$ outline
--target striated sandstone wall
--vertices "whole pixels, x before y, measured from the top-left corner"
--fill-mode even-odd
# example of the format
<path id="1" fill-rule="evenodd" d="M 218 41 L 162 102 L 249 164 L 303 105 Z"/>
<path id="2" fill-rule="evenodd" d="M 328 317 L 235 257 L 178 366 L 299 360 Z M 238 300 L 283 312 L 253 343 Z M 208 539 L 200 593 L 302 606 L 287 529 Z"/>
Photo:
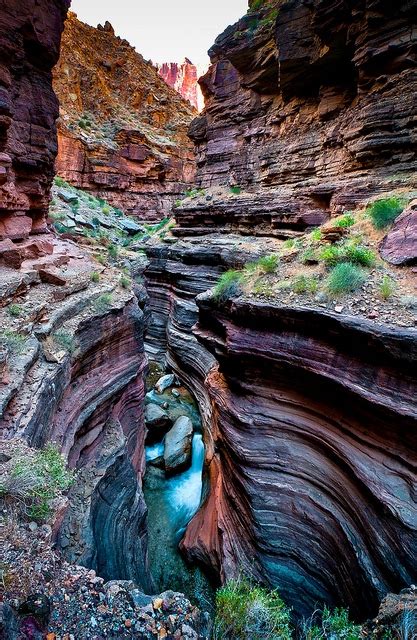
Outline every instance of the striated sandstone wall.
<path id="1" fill-rule="evenodd" d="M 192 228 L 204 231 L 207 225 L 226 230 L 238 228 L 247 234 L 255 224 L 259 233 L 287 235 L 326 220 L 333 214 L 354 208 L 379 192 L 416 185 L 416 61 L 417 39 L 416 34 L 417 4 L 408 0 L 392 3 L 381 0 L 361 0 L 355 3 L 328 1 L 276 0 L 248 14 L 218 37 L 210 52 L 212 65 L 201 81 L 206 103 L 205 111 L 191 125 L 190 134 L 196 145 L 197 159 L 197 181 L 205 189 L 239 185 L 243 193 L 231 203 L 224 197 L 216 206 L 203 200 L 186 203 L 178 213 L 182 234 L 192 233 Z"/>
<path id="2" fill-rule="evenodd" d="M 22 0 L 18 3 L 0 0 L 0 48 L 2 53 L 0 64 L 0 242 L 6 238 L 14 240 L 25 238 L 30 234 L 45 232 L 50 188 L 54 173 L 53 165 L 57 150 L 55 121 L 58 116 L 58 104 L 52 88 L 51 71 L 58 59 L 61 34 L 69 0 L 40 1 Z"/>
<path id="3" fill-rule="evenodd" d="M 298 615 L 310 614 L 317 604 L 346 605 L 360 619 L 376 613 L 379 599 L 391 590 L 397 591 L 417 580 L 416 499 L 412 488 L 416 480 L 416 330 L 372 323 L 360 316 L 354 317 L 299 302 L 296 308 L 238 299 L 220 309 L 209 296 L 195 297 L 214 285 L 220 273 L 280 250 L 277 238 L 293 237 L 343 211 L 359 208 L 379 193 L 416 189 L 416 184 L 415 71 L 417 3 L 362 0 L 355 4 L 333 0 L 271 0 L 224 32 L 211 50 L 212 66 L 201 82 L 206 101 L 206 109 L 191 125 L 190 134 L 197 147 L 197 179 L 204 191 L 185 201 L 176 210 L 176 244 L 149 247 L 147 276 L 153 319 L 147 336 L 150 356 L 165 357 L 198 397 L 205 428 L 206 460 L 209 488 L 203 507 L 190 524 L 181 546 L 192 559 L 204 563 L 224 580 L 244 569 L 279 590 Z M 398 252 L 409 261 L 413 230 Z M 412 205 L 404 216 L 413 215 Z"/>
<path id="4" fill-rule="evenodd" d="M 161 219 L 170 214 L 173 203 L 182 194 L 194 177 L 194 158 L 192 145 L 187 136 L 187 129 L 195 113 L 194 109 L 160 78 L 156 69 L 131 47 L 128 42 L 116 36 L 110 24 L 93 28 L 77 20 L 75 14 L 70 13 L 64 31 L 60 59 L 54 73 L 54 87 L 60 102 L 59 151 L 56 166 L 57 173 L 72 184 L 104 198 L 113 205 L 142 219 Z"/>

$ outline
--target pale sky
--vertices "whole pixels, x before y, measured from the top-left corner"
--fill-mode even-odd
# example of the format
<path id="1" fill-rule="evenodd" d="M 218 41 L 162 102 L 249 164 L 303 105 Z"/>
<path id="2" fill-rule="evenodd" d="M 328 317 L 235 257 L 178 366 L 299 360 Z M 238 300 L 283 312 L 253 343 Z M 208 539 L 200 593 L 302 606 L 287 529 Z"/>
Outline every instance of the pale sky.
<path id="1" fill-rule="evenodd" d="M 208 60 L 206 53 L 218 35 L 230 24 L 235 22 L 247 12 L 248 0 L 76 0 L 72 0 L 71 10 L 77 13 L 79 19 L 93 26 L 108 20 L 113 26 L 117 35 L 128 40 L 146 59 L 150 59 L 154 62 L 181 62 L 186 56 L 195 64 L 205 64 Z"/>

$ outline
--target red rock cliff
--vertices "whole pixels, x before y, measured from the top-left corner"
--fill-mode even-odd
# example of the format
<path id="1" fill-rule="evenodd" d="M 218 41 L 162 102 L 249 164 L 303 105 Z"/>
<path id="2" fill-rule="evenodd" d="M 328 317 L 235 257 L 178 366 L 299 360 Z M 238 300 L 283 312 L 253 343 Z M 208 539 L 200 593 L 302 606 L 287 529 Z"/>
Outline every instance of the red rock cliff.
<path id="1" fill-rule="evenodd" d="M 173 202 L 185 190 L 187 182 L 192 181 L 194 172 L 193 153 L 185 131 L 195 113 L 191 106 L 162 81 L 155 68 L 124 40 L 116 37 L 110 24 L 96 29 L 78 21 L 74 14 L 70 14 L 64 32 L 60 60 L 54 74 L 54 86 L 60 101 L 59 152 L 56 167 L 57 173 L 71 183 L 106 199 L 112 204 L 141 218 L 162 218 L 169 214 Z"/>
<path id="2" fill-rule="evenodd" d="M 197 67 L 191 61 L 186 58 L 183 63 L 164 63 L 158 67 L 160 75 L 168 85 L 175 89 L 183 98 L 187 100 L 199 111 L 203 110 L 204 104 L 204 100 L 202 92 L 198 82 L 199 72 Z"/>
<path id="3" fill-rule="evenodd" d="M 51 71 L 58 58 L 61 35 L 69 0 L 40 1 L 26 0 L 15 2 L 0 0 L 0 48 L 2 53 L 0 63 L 0 240 L 6 238 L 17 239 L 26 238 L 29 234 L 45 232 L 51 182 L 54 172 L 53 165 L 57 149 L 55 121 L 58 115 L 58 104 L 51 85 Z"/>

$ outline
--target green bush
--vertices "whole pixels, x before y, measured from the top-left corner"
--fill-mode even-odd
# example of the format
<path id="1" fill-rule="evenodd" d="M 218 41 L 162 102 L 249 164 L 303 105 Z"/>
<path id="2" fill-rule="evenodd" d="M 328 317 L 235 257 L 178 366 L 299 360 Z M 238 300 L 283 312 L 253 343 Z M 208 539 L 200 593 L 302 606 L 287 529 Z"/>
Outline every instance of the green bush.
<path id="1" fill-rule="evenodd" d="M 94 283 L 98 283 L 100 280 L 100 276 L 98 272 L 92 272 L 90 276 L 91 281 Z"/>
<path id="2" fill-rule="evenodd" d="M 393 294 L 395 289 L 395 283 L 393 279 L 386 275 L 385 274 L 380 285 L 379 290 L 381 296 L 384 300 L 388 300 Z"/>
<path id="3" fill-rule="evenodd" d="M 302 635 L 305 640 L 361 640 L 362 636 L 360 626 L 356 625 L 349 620 L 349 614 L 347 609 L 341 608 L 337 608 L 331 612 L 326 606 L 322 612 L 321 626 L 305 624 Z"/>
<path id="4" fill-rule="evenodd" d="M 262 272 L 267 273 L 273 273 L 277 270 L 279 263 L 279 256 L 276 254 L 270 254 L 272 255 L 265 256 L 259 259 L 256 264 L 260 268 Z"/>
<path id="5" fill-rule="evenodd" d="M 296 245 L 296 240 L 291 238 L 284 241 L 283 246 L 286 249 L 291 249 L 295 247 Z"/>
<path id="6" fill-rule="evenodd" d="M 108 205 L 104 205 L 102 208 L 102 213 L 105 215 L 109 215 L 111 210 L 109 206 Z"/>
<path id="7" fill-rule="evenodd" d="M 335 220 L 334 225 L 335 227 L 348 228 L 354 225 L 355 223 L 355 219 L 352 214 L 348 213 L 347 213 Z"/>
<path id="8" fill-rule="evenodd" d="M 366 275 L 363 269 L 349 262 L 345 262 L 336 265 L 331 271 L 327 280 L 327 287 L 330 293 L 335 294 L 340 294 L 354 291 L 362 286 L 366 280 Z"/>
<path id="9" fill-rule="evenodd" d="M 125 289 L 129 289 L 131 286 L 131 279 L 128 277 L 124 275 L 120 277 L 120 286 Z"/>
<path id="10" fill-rule="evenodd" d="M 97 299 L 93 301 L 93 307 L 96 312 L 102 314 L 106 313 L 110 308 L 112 304 L 112 298 L 111 294 L 102 294 L 102 295 L 97 298 Z"/>
<path id="11" fill-rule="evenodd" d="M 230 187 L 230 191 L 232 194 L 239 195 L 241 193 L 242 189 L 240 186 L 236 185 Z"/>
<path id="12" fill-rule="evenodd" d="M 318 282 L 317 278 L 313 277 L 309 277 L 304 275 L 301 275 L 294 280 L 292 286 L 293 291 L 298 294 L 310 293 L 313 294 L 317 292 L 318 286 Z"/>
<path id="13" fill-rule="evenodd" d="M 68 183 L 62 178 L 59 176 L 55 176 L 54 180 L 54 184 L 58 187 L 69 187 Z"/>
<path id="14" fill-rule="evenodd" d="M 242 290 L 241 288 L 242 276 L 243 276 L 242 272 L 234 270 L 229 270 L 221 275 L 219 280 L 214 289 L 214 298 L 218 301 L 225 301 L 230 298 L 241 294 Z"/>
<path id="15" fill-rule="evenodd" d="M 19 317 L 23 314 L 22 313 L 23 310 L 21 306 L 17 304 L 10 304 L 7 308 L 9 314 L 13 317 Z"/>
<path id="16" fill-rule="evenodd" d="M 245 578 L 228 581 L 225 586 L 219 589 L 216 594 L 215 637 L 233 640 L 290 640 L 292 636 L 290 621 L 290 611 L 285 605 L 276 591 L 269 591 L 250 582 Z"/>
<path id="17" fill-rule="evenodd" d="M 381 199 L 374 202 L 369 206 L 367 210 L 376 229 L 383 229 L 391 225 L 404 209 L 406 203 L 398 197 L 394 196 L 393 197 Z"/>
<path id="18" fill-rule="evenodd" d="M 0 346 L 7 347 L 13 354 L 17 355 L 23 352 L 27 339 L 27 337 L 14 331 L 9 330 L 5 330 L 0 332 Z"/>
<path id="19" fill-rule="evenodd" d="M 109 256 L 113 259 L 117 259 L 119 252 L 118 246 L 114 244 L 110 244 L 109 246 L 108 244 L 108 252 Z"/>
<path id="20" fill-rule="evenodd" d="M 360 265 L 369 267 L 374 265 L 376 260 L 375 253 L 370 249 L 361 245 L 355 240 L 348 243 L 331 245 L 324 248 L 319 255 L 320 260 L 330 267 L 343 262 L 349 262 Z"/>
<path id="21" fill-rule="evenodd" d="M 320 242 L 322 239 L 322 233 L 320 229 L 314 229 L 310 234 L 310 240 L 313 242 Z"/>
<path id="22" fill-rule="evenodd" d="M 52 501 L 62 492 L 68 490 L 74 479 L 74 474 L 66 468 L 65 460 L 54 445 L 49 444 L 43 449 L 35 452 L 34 456 L 27 457 L 19 459 L 14 466 L 2 489 L 2 493 L 17 498 L 25 504 L 27 515 L 31 518 L 42 521 L 49 517 L 52 511 Z"/>
<path id="23" fill-rule="evenodd" d="M 52 337 L 57 346 L 71 354 L 75 351 L 76 347 L 76 342 L 73 336 L 69 333 L 63 330 L 58 330 Z"/>

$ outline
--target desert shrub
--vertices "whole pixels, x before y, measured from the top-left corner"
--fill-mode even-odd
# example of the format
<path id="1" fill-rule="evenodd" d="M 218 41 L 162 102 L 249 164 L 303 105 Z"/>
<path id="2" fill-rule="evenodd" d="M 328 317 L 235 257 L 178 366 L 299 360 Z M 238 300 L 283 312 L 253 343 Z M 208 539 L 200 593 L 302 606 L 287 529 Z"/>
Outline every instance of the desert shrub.
<path id="1" fill-rule="evenodd" d="M 329 292 L 333 294 L 340 294 L 354 291 L 362 286 L 366 280 L 366 275 L 363 269 L 349 262 L 343 262 L 333 267 L 327 279 L 327 287 Z"/>
<path id="2" fill-rule="evenodd" d="M 279 263 L 279 256 L 276 254 L 270 254 L 272 255 L 265 256 L 259 259 L 256 264 L 263 273 L 273 273 L 277 270 Z"/>
<path id="3" fill-rule="evenodd" d="M 110 243 L 107 248 L 109 256 L 113 259 L 117 259 L 119 251 L 119 250 L 116 244 Z"/>
<path id="4" fill-rule="evenodd" d="M 313 242 L 320 242 L 322 239 L 322 233 L 320 229 L 314 229 L 310 234 L 309 239 Z"/>
<path id="5" fill-rule="evenodd" d="M 224 639 L 237 640 L 290 640 L 292 636 L 290 624 L 290 612 L 276 591 L 270 591 L 254 584 L 245 578 L 239 578 L 228 582 L 216 592 L 215 637 Z"/>
<path id="6" fill-rule="evenodd" d="M 14 331 L 5 330 L 0 332 L 0 345 L 9 349 L 11 353 L 17 355 L 23 352 L 27 339 L 27 337 Z"/>
<path id="7" fill-rule="evenodd" d="M 384 300 L 388 300 L 393 294 L 395 289 L 395 283 L 393 279 L 386 275 L 384 275 L 380 285 L 379 288 L 379 292 L 381 296 Z"/>
<path id="8" fill-rule="evenodd" d="M 241 286 L 242 276 L 242 272 L 235 270 L 229 270 L 221 275 L 219 280 L 214 289 L 214 298 L 218 301 L 225 301 L 234 296 L 240 295 L 242 291 Z"/>
<path id="9" fill-rule="evenodd" d="M 106 264 L 106 260 L 104 256 L 100 254 L 96 255 L 95 254 L 95 258 L 98 263 L 102 265 L 104 265 Z"/>
<path id="10" fill-rule="evenodd" d="M 321 624 L 315 624 L 313 617 L 302 625 L 302 630 L 301 637 L 306 640 L 359 640 L 362 638 L 360 626 L 354 624 L 349 618 L 349 613 L 347 609 L 341 608 L 337 608 L 332 611 L 325 606 L 321 616 Z"/>
<path id="11" fill-rule="evenodd" d="M 100 280 L 100 276 L 98 272 L 92 272 L 90 276 L 91 281 L 94 283 L 98 283 Z"/>
<path id="12" fill-rule="evenodd" d="M 34 455 L 18 458 L 11 471 L 5 479 L 0 488 L 3 497 L 15 499 L 24 505 L 27 515 L 36 520 L 45 520 L 52 513 L 52 501 L 62 492 L 67 490 L 73 482 L 74 474 L 66 468 L 65 460 L 54 445 L 48 444 L 44 449 L 36 451 Z"/>
<path id="13" fill-rule="evenodd" d="M 319 255 L 320 260 L 330 267 L 343 262 L 350 262 L 358 265 L 370 267 L 374 265 L 376 260 L 375 253 L 370 249 L 361 245 L 355 240 L 341 244 L 330 245 L 324 248 Z"/>
<path id="14" fill-rule="evenodd" d="M 309 277 L 304 275 L 301 275 L 294 280 L 292 286 L 293 291 L 298 294 L 311 293 L 313 294 L 317 292 L 318 286 L 318 282 L 317 278 L 313 277 Z"/>
<path id="15" fill-rule="evenodd" d="M 230 187 L 230 191 L 232 194 L 239 195 L 241 193 L 242 189 L 241 187 L 237 185 L 234 185 Z"/>
<path id="16" fill-rule="evenodd" d="M 311 247 L 309 247 L 301 254 L 300 259 L 301 263 L 305 264 L 318 262 L 318 258 L 316 250 Z"/>
<path id="17" fill-rule="evenodd" d="M 295 247 L 296 245 L 296 240 L 291 238 L 284 241 L 283 246 L 286 249 L 291 249 Z"/>
<path id="18" fill-rule="evenodd" d="M 13 317 L 19 317 L 23 314 L 22 313 L 23 310 L 21 306 L 17 304 L 10 304 L 7 308 L 9 314 Z"/>
<path id="19" fill-rule="evenodd" d="M 57 346 L 64 350 L 69 352 L 71 355 L 75 351 L 76 347 L 76 342 L 71 334 L 63 330 L 60 330 L 52 335 L 54 341 Z"/>
<path id="20" fill-rule="evenodd" d="M 110 207 L 108 205 L 104 205 L 102 208 L 102 213 L 105 215 L 109 215 L 111 210 L 110 211 Z"/>
<path id="21" fill-rule="evenodd" d="M 120 279 L 120 286 L 125 289 L 129 289 L 131 285 L 131 281 L 130 278 L 125 275 L 122 275 Z"/>
<path id="22" fill-rule="evenodd" d="M 342 216 L 336 219 L 334 223 L 334 227 L 348 228 L 354 225 L 355 223 L 355 219 L 352 214 L 348 213 L 347 213 Z"/>
<path id="23" fill-rule="evenodd" d="M 102 314 L 107 312 L 110 308 L 112 304 L 112 298 L 111 294 L 103 294 L 93 301 L 93 307 L 96 312 Z"/>
<path id="24" fill-rule="evenodd" d="M 374 226 L 378 229 L 383 229 L 391 225 L 402 212 L 404 210 L 405 204 L 403 200 L 396 196 L 392 196 L 392 197 L 380 199 L 372 203 L 367 210 L 372 220 Z"/>
<path id="25" fill-rule="evenodd" d="M 59 176 L 55 176 L 54 180 L 54 184 L 58 187 L 69 187 L 68 183 L 61 177 Z"/>

